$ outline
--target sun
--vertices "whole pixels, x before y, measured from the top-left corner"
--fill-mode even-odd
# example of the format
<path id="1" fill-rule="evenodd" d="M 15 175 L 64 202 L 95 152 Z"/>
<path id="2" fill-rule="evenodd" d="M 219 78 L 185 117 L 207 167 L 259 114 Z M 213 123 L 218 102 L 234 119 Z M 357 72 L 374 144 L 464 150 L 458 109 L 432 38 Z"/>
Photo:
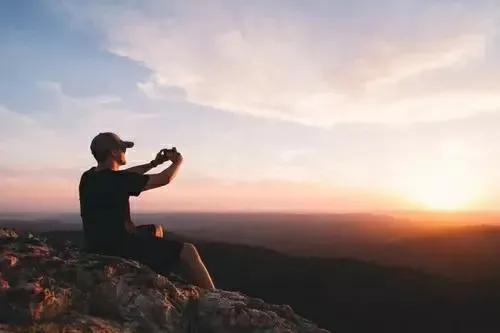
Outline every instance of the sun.
<path id="1" fill-rule="evenodd" d="M 466 166 L 455 163 L 436 163 L 432 167 L 419 169 L 410 178 L 410 185 L 407 189 L 407 195 L 414 203 L 423 208 L 434 210 L 443 210 L 450 211 L 471 209 L 480 192 L 480 185 L 476 176 Z"/>
<path id="2" fill-rule="evenodd" d="M 474 187 L 460 179 L 452 179 L 446 175 L 442 175 L 439 177 L 428 179 L 428 181 L 416 186 L 412 195 L 413 199 L 418 203 L 429 209 L 440 210 L 460 210 L 469 208 L 476 196 L 476 192 Z"/>

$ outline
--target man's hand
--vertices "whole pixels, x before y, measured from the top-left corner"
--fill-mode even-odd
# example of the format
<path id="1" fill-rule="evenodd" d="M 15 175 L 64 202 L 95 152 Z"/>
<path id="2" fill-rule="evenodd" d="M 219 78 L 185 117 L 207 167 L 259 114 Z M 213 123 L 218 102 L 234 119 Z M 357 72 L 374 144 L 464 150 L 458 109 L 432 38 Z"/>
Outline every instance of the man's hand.
<path id="1" fill-rule="evenodd" d="M 154 160 L 154 162 L 158 165 L 164 163 L 165 161 L 172 160 L 174 153 L 172 150 L 167 149 L 163 149 L 158 152 Z"/>
<path id="2" fill-rule="evenodd" d="M 149 178 L 143 190 L 148 190 L 152 189 L 169 184 L 175 176 L 183 160 L 183 156 L 175 150 L 163 149 L 159 154 L 159 159 L 163 162 L 169 160 L 173 162 L 170 166 L 161 172 L 156 174 L 149 174 Z"/>
<path id="3" fill-rule="evenodd" d="M 158 152 L 154 160 L 155 164 L 158 165 L 162 164 L 163 163 L 168 160 L 164 154 L 163 153 L 164 149 L 163 149 L 159 152 Z"/>
<path id="4" fill-rule="evenodd" d="M 171 149 L 162 149 L 157 155 L 155 159 L 155 161 L 159 164 L 169 160 L 175 163 L 178 162 L 182 161 L 182 155 L 175 150 L 175 148 Z"/>
<path id="5" fill-rule="evenodd" d="M 158 152 L 156 156 L 153 160 L 148 163 L 124 169 L 126 171 L 144 174 L 153 168 L 169 160 L 176 164 L 180 164 L 182 161 L 182 156 L 174 149 L 163 149 L 159 152 Z"/>

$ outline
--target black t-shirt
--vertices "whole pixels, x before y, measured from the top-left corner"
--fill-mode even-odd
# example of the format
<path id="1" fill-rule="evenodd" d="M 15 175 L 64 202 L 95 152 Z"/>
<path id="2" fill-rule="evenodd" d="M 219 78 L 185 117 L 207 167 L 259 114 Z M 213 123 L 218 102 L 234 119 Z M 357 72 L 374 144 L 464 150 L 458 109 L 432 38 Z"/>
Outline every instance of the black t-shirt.
<path id="1" fill-rule="evenodd" d="M 126 246 L 124 243 L 134 231 L 135 227 L 130 218 L 130 213 L 129 196 L 139 196 L 149 179 L 149 175 L 136 173 L 123 170 L 115 171 L 110 169 L 96 170 L 96 167 L 92 167 L 83 173 L 80 180 L 79 189 L 80 209 L 83 225 L 86 248 L 90 250 L 94 250 L 111 253 L 121 254 Z"/>

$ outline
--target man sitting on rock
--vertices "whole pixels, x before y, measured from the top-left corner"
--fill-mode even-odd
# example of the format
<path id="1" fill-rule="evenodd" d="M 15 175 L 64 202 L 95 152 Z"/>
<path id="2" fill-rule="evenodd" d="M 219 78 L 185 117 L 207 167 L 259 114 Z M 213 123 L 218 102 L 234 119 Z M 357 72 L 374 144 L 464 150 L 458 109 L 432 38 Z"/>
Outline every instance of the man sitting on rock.
<path id="1" fill-rule="evenodd" d="M 161 226 L 149 225 L 136 227 L 131 220 L 130 214 L 129 195 L 138 196 L 143 191 L 154 189 L 169 184 L 175 176 L 183 160 L 183 156 L 174 149 L 170 150 L 165 149 L 159 152 L 154 160 L 146 164 L 140 165 L 123 170 L 119 170 L 120 166 L 126 164 L 125 150 L 134 146 L 133 142 L 121 140 L 118 135 L 110 132 L 104 132 L 97 135 L 90 144 L 91 151 L 98 164 L 85 171 L 81 177 L 79 187 L 80 210 L 83 224 L 85 247 L 87 251 L 108 255 L 120 256 L 134 259 L 147 265 L 159 273 L 167 273 L 177 265 L 189 281 L 205 289 L 214 290 L 214 285 L 210 276 L 194 245 L 169 239 L 163 237 L 163 230 Z M 169 160 L 173 163 L 160 173 L 152 174 L 144 174 L 149 170 L 164 162 Z"/>

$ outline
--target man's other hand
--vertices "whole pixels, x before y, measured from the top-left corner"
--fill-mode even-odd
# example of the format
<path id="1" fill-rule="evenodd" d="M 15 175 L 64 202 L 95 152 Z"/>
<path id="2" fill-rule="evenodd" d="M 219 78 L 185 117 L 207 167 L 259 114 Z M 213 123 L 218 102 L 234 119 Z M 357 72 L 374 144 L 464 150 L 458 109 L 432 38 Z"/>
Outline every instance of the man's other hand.
<path id="1" fill-rule="evenodd" d="M 155 161 L 157 164 L 161 164 L 165 162 L 170 160 L 174 162 L 177 157 L 178 153 L 175 151 L 167 149 L 162 149 L 156 156 Z"/>
<path id="2" fill-rule="evenodd" d="M 172 158 L 172 162 L 177 163 L 179 163 L 183 161 L 183 157 L 180 153 L 176 152 L 175 151 L 175 155 L 173 159 Z"/>
<path id="3" fill-rule="evenodd" d="M 158 152 L 154 160 L 157 165 L 159 165 L 163 163 L 168 160 L 164 154 L 163 153 L 164 150 L 163 149 L 159 152 Z"/>

